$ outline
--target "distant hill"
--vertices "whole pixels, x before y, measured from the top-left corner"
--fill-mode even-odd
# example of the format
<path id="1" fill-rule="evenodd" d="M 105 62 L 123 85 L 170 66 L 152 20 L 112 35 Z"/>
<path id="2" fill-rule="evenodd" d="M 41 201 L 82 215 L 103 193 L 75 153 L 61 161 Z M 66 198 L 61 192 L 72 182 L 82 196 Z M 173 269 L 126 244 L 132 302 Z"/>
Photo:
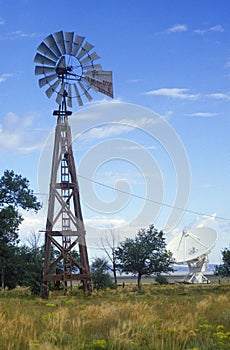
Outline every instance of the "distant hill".
<path id="1" fill-rule="evenodd" d="M 188 266 L 186 265 L 174 265 L 175 272 L 173 273 L 176 274 L 185 274 L 189 272 Z M 204 272 L 210 274 L 214 273 L 215 268 L 216 264 L 207 264 L 207 266 Z"/>

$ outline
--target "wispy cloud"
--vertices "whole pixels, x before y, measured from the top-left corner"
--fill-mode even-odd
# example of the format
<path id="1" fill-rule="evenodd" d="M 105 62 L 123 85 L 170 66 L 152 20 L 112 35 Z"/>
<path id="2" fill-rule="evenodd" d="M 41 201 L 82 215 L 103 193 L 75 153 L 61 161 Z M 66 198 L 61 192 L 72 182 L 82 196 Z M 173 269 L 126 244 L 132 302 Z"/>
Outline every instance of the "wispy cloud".
<path id="1" fill-rule="evenodd" d="M 206 30 L 198 29 L 194 30 L 194 33 L 200 35 L 204 35 L 206 32 Z"/>
<path id="2" fill-rule="evenodd" d="M 86 133 L 78 134 L 77 136 L 81 141 L 90 142 L 93 140 L 98 140 L 112 137 L 116 137 L 133 131 L 134 129 L 139 128 L 150 127 L 157 123 L 161 120 L 160 118 L 156 119 L 143 116 L 142 118 L 133 119 L 129 118 L 126 119 L 122 118 L 118 120 L 101 124 L 95 126 L 90 129 L 88 129 Z"/>
<path id="3" fill-rule="evenodd" d="M 132 128 L 128 123 L 108 123 L 106 124 L 97 126 L 90 128 L 92 129 L 87 130 L 87 132 L 77 136 L 83 141 L 87 142 L 91 142 L 92 140 L 96 140 L 105 139 L 105 138 L 118 136 L 125 133 L 129 132 L 133 129 Z"/>
<path id="4" fill-rule="evenodd" d="M 218 92 L 219 93 L 214 93 L 207 95 L 209 97 L 222 100 L 230 100 L 230 93 L 226 93 Z"/>
<path id="5" fill-rule="evenodd" d="M 197 100 L 201 98 L 209 98 L 223 100 L 230 100 L 230 92 L 219 92 L 207 94 L 203 93 L 195 93 L 193 94 L 189 93 L 190 89 L 180 88 L 161 88 L 159 89 L 153 90 L 145 92 L 144 95 L 161 96 L 177 99 L 192 100 Z M 208 117 L 217 115 L 215 113 L 207 112 L 196 112 L 198 113 L 189 114 L 193 116 Z"/>
<path id="6" fill-rule="evenodd" d="M 215 25 L 209 28 L 203 29 L 198 29 L 194 30 L 194 33 L 200 35 L 204 35 L 210 32 L 217 32 L 221 33 L 224 32 L 224 29 L 222 25 L 218 24 L 216 25 Z"/>
<path id="7" fill-rule="evenodd" d="M 131 79 L 126 82 L 131 83 L 135 83 L 133 84 L 141 82 L 144 80 L 142 79 Z"/>
<path id="8" fill-rule="evenodd" d="M 229 68 L 230 66 L 230 59 L 229 57 L 225 65 L 225 68 Z"/>
<path id="9" fill-rule="evenodd" d="M 18 31 L 15 31 L 7 33 L 0 35 L 0 40 L 15 40 L 21 38 L 36 38 L 42 36 L 39 34 L 34 32 L 30 33 L 26 33 L 21 30 L 16 30 Z"/>
<path id="10" fill-rule="evenodd" d="M 180 32 L 184 32 L 188 30 L 187 25 L 183 24 L 176 24 L 174 25 L 166 30 L 168 31 L 166 32 L 171 33 Z"/>
<path id="11" fill-rule="evenodd" d="M 3 19 L 0 15 L 0 25 L 4 25 L 5 23 L 4 17 Z"/>
<path id="12" fill-rule="evenodd" d="M 210 31 L 219 32 L 224 32 L 224 27 L 223 29 L 222 25 L 218 25 L 220 24 L 214 26 L 209 29 Z"/>
<path id="13" fill-rule="evenodd" d="M 159 88 L 161 89 L 153 90 L 149 91 L 144 94 L 147 95 L 164 96 L 168 97 L 173 98 L 187 99 L 190 100 L 195 100 L 199 98 L 200 96 L 200 94 L 193 94 L 189 93 L 189 89 L 181 88 Z"/>
<path id="14" fill-rule="evenodd" d="M 12 77 L 12 74 L 8 73 L 3 73 L 5 74 L 0 75 L 0 83 L 4 82 L 5 81 L 9 78 Z"/>
<path id="15" fill-rule="evenodd" d="M 86 225 L 92 226 L 98 228 L 108 229 L 112 227 L 123 226 L 127 223 L 126 222 L 124 218 L 118 217 L 111 218 L 104 216 L 97 217 L 85 218 L 85 220 L 84 220 Z"/>
<path id="16" fill-rule="evenodd" d="M 185 114 L 186 116 L 197 117 L 202 117 L 206 118 L 210 117 L 214 117 L 218 115 L 217 113 L 209 112 L 198 112 L 194 113 Z"/>

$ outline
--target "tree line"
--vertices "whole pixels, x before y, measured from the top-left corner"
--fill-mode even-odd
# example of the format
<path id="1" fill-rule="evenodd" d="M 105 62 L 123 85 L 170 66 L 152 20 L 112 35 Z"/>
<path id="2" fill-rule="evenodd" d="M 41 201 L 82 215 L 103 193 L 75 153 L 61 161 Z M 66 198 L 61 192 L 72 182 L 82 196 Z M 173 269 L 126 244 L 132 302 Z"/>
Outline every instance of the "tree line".
<path id="1" fill-rule="evenodd" d="M 13 170 L 6 170 L 0 179 L 0 286 L 3 291 L 5 287 L 14 288 L 18 285 L 31 287 L 31 292 L 37 295 L 40 291 L 41 275 L 44 250 L 44 245 L 39 246 L 38 241 L 38 236 L 34 233 L 30 234 L 29 239 L 29 245 L 20 245 L 19 234 L 19 227 L 23 220 L 20 209 L 31 210 L 36 213 L 41 209 L 41 204 L 30 188 L 28 180 L 20 175 L 15 174 Z M 168 273 L 173 271 L 173 260 L 172 253 L 167 251 L 165 239 L 163 231 L 158 231 L 153 224 L 146 229 L 140 229 L 134 238 L 129 238 L 117 243 L 113 234 L 111 235 L 112 241 L 106 238 L 106 244 L 102 243 L 102 249 L 106 257 L 95 257 L 91 265 L 91 271 L 94 287 L 98 289 L 109 287 L 115 287 L 117 283 L 117 273 L 124 273 L 136 276 L 138 289 L 141 289 L 141 280 L 143 276 L 154 276 L 161 282 L 161 273 Z M 215 267 L 215 274 L 222 276 L 230 276 L 230 250 L 226 247 L 222 253 L 223 263 Z M 55 251 L 50 252 L 55 260 Z M 77 260 L 78 256 L 78 252 L 74 252 Z"/>

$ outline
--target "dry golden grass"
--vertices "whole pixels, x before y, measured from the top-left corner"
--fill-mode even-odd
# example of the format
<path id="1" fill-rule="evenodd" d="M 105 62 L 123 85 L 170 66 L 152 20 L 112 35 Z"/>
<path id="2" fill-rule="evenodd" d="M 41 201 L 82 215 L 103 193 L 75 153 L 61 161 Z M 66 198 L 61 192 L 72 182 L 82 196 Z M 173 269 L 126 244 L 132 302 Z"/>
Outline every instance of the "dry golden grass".
<path id="1" fill-rule="evenodd" d="M 130 350 L 216 350 L 229 349 L 230 337 L 230 312 L 229 308 L 230 290 L 230 284 L 223 285 L 193 286 L 194 285 L 145 286 L 141 293 L 137 292 L 133 286 L 129 286 L 115 290 L 109 290 L 96 292 L 90 297 L 84 298 L 81 291 L 77 290 L 65 297 L 59 293 L 53 293 L 48 301 L 28 296 L 28 291 L 21 289 L 6 292 L 0 299 L 0 350 L 56 350 L 60 349 L 69 350 L 93 349 Z"/>

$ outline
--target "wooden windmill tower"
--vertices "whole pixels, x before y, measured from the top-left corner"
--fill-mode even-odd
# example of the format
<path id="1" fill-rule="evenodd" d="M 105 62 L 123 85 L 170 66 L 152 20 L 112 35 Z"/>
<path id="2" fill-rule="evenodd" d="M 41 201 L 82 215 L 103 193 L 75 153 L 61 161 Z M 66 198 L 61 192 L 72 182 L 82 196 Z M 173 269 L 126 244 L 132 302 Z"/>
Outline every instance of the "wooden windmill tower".
<path id="1" fill-rule="evenodd" d="M 89 92 L 91 88 L 97 92 L 113 97 L 112 72 L 103 70 L 100 64 L 95 64 L 94 61 L 100 58 L 95 51 L 91 52 L 93 46 L 82 37 L 71 32 L 64 32 L 60 31 L 50 35 L 38 46 L 36 55 L 34 59 L 36 63 L 35 74 L 43 76 L 39 80 L 39 87 L 46 86 L 46 94 L 49 98 L 55 93 L 58 109 L 53 111 L 53 115 L 57 116 L 50 183 L 48 209 L 45 234 L 45 247 L 41 294 L 42 298 L 48 298 L 49 290 L 49 283 L 53 282 L 56 287 L 63 286 L 65 292 L 72 287 L 72 281 L 77 280 L 83 283 L 84 292 L 88 294 L 91 290 L 91 278 L 85 234 L 85 230 L 81 208 L 78 181 L 72 147 L 71 129 L 67 118 L 73 113 L 66 108 L 72 108 L 72 102 L 75 98 L 81 107 L 83 104 L 83 97 L 90 101 L 92 98 Z M 77 255 L 75 250 L 78 246 Z M 55 258 L 53 253 L 55 250 Z"/>

